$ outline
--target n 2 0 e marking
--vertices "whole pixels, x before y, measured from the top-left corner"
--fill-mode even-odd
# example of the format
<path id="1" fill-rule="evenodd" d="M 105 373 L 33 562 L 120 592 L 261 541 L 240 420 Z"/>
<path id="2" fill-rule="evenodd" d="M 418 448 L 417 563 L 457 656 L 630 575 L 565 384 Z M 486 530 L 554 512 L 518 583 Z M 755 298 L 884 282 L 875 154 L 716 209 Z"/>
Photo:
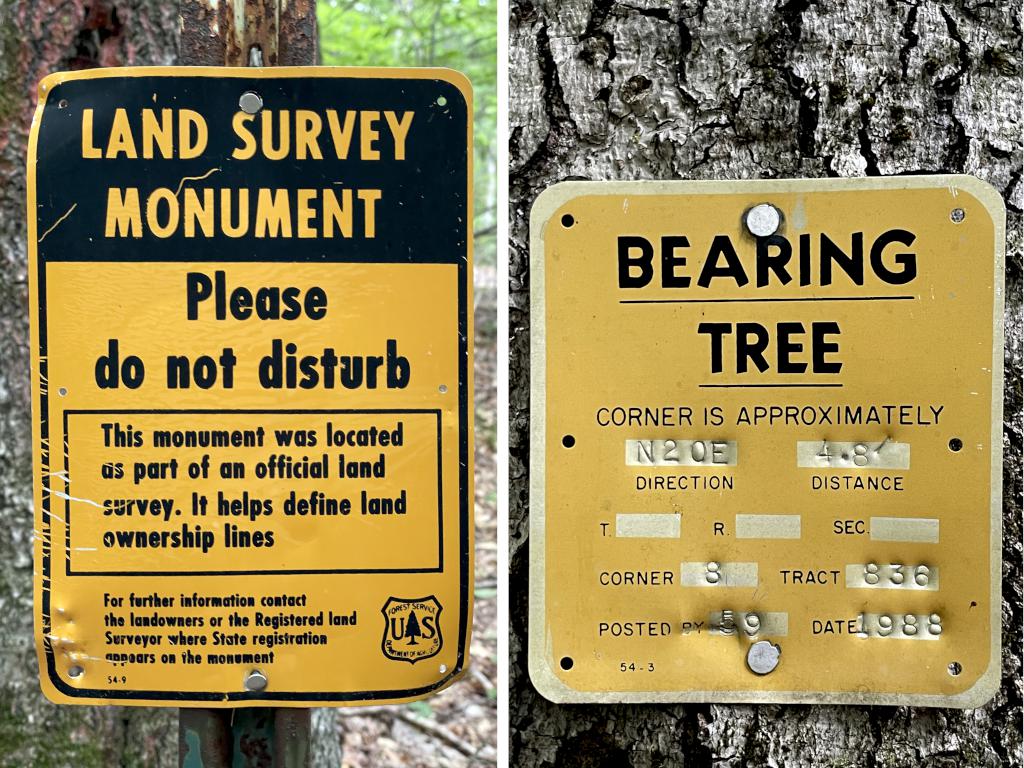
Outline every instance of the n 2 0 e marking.
<path id="1" fill-rule="evenodd" d="M 710 440 L 645 439 L 625 440 L 626 466 L 734 466 L 737 462 L 737 445 L 736 441 Z"/>

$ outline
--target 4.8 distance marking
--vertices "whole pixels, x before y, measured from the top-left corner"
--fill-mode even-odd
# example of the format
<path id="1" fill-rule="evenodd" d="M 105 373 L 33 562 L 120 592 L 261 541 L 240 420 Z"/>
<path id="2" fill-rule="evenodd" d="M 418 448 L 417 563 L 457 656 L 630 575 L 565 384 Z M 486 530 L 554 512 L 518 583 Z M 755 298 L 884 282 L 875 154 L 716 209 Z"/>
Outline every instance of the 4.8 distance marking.
<path id="1" fill-rule="evenodd" d="M 906 470 L 910 468 L 910 443 L 894 442 L 887 437 L 879 443 L 832 441 L 797 441 L 797 466 L 803 468 L 816 468 L 824 466 L 836 469 L 867 468 L 892 469 Z"/>
<path id="2" fill-rule="evenodd" d="M 863 469 L 868 468 L 907 470 L 910 466 L 910 443 L 894 442 L 888 437 L 879 442 L 820 440 L 796 442 L 796 465 L 801 468 Z M 669 439 L 625 439 L 625 462 L 627 466 L 737 466 L 739 457 L 739 443 L 734 440 L 704 439 Z"/>

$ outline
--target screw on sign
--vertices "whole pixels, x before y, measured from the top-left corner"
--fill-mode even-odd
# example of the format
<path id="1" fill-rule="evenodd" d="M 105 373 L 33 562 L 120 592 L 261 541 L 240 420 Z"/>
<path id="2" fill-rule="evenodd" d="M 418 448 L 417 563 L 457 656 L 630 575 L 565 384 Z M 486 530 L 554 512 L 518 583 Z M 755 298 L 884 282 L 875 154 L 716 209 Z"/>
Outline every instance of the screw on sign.
<path id="1" fill-rule="evenodd" d="M 778 665 L 781 657 L 781 649 L 779 645 L 766 641 L 757 641 L 751 645 L 747 653 L 747 664 L 751 671 L 758 675 L 766 675 L 774 671 Z"/>

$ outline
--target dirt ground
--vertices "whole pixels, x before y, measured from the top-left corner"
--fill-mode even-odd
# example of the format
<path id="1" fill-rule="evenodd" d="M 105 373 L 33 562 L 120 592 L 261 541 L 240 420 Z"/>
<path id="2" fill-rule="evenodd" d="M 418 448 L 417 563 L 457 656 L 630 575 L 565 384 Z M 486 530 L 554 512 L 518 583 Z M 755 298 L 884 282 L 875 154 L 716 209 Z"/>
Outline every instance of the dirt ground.
<path id="1" fill-rule="evenodd" d="M 496 303 L 494 267 L 477 267 L 475 278 L 475 533 L 475 600 L 470 669 L 462 679 L 437 695 L 413 704 L 339 710 L 344 768 L 375 768 L 379 766 L 411 766 L 426 768 L 463 768 L 496 765 L 496 688 L 497 660 L 496 601 L 497 590 L 496 427 Z"/>

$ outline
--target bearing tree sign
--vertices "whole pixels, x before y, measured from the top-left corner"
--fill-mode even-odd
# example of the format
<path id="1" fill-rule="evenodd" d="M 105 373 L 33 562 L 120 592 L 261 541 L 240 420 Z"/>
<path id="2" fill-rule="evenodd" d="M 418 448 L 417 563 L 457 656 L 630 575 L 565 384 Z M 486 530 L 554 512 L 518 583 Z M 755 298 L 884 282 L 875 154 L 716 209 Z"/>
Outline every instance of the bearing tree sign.
<path id="1" fill-rule="evenodd" d="M 56 703 L 223 706 L 352 704 L 417 699 L 447 686 L 467 668 L 471 619 L 472 539 L 471 94 L 460 74 L 437 69 L 236 68 L 114 68 L 52 75 L 42 81 L 30 142 L 28 184 L 35 466 L 35 585 L 37 648 L 43 691 Z"/>
<path id="2" fill-rule="evenodd" d="M 541 693 L 557 702 L 791 702 L 976 707 L 998 689 L 1000 662 L 1003 251 L 1005 210 L 998 192 L 970 176 L 875 179 L 633 183 L 569 182 L 551 187 L 536 201 L 531 222 L 532 373 L 530 673 Z"/>

